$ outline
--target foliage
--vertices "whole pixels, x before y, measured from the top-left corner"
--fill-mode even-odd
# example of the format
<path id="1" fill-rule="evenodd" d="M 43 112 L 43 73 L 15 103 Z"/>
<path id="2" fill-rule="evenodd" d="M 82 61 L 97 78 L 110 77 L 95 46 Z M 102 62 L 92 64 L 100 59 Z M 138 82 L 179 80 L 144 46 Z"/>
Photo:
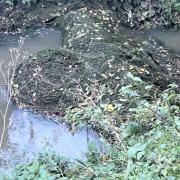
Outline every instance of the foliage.
<path id="1" fill-rule="evenodd" d="M 114 89 L 106 83 L 98 87 L 89 87 L 84 91 L 82 87 L 79 92 L 82 97 L 82 102 L 78 104 L 76 108 L 71 108 L 67 109 L 65 119 L 70 124 L 72 133 L 83 126 L 89 126 L 96 130 L 104 139 L 110 142 L 111 146 L 105 154 L 99 154 L 93 144 L 90 144 L 86 162 L 76 161 L 72 162 L 49 152 L 33 162 L 23 165 L 17 167 L 13 175 L 17 179 L 93 179 L 168 179 L 176 179 L 180 178 L 179 164 L 180 144 L 180 95 L 178 92 L 178 87 L 174 84 L 169 85 L 168 89 L 162 91 L 157 87 L 151 84 L 148 84 L 141 79 L 128 72 L 125 76 L 126 81 L 121 84 L 114 95 Z M 179 9 L 179 1 L 174 1 L 162 0 L 162 4 L 166 18 L 172 20 L 172 8 Z M 79 36 L 81 40 L 84 44 L 92 47 L 92 40 L 89 44 Z M 73 35 L 69 37 L 74 37 L 76 31 L 77 25 L 70 28 L 74 28 Z M 99 43 L 99 33 L 93 42 L 94 44 L 96 39 Z M 109 55 L 108 50 L 110 46 L 106 46 L 108 47 L 105 52 Z M 117 54 L 120 50 L 119 49 L 113 53 Z M 65 21 L 69 22 L 69 15 Z M 80 49 L 76 44 L 73 46 Z M 70 15 L 76 18 L 75 14 Z M 74 42 L 78 43 L 78 38 Z M 82 12 L 79 12 L 83 18 Z M 129 53 L 131 51 L 125 48 Z M 51 83 L 49 88 L 52 89 Z M 70 40 L 68 37 L 64 39 Z M 76 64 L 72 66 L 76 68 Z M 90 27 L 92 28 L 91 20 Z M 149 16 L 147 12 L 145 15 Z M 95 60 L 97 63 L 97 56 Z"/>
<path id="2" fill-rule="evenodd" d="M 179 131 L 179 125 L 180 120 L 179 115 L 180 110 L 179 105 L 180 95 L 176 93 L 178 87 L 173 84 L 169 85 L 169 88 L 161 93 L 155 93 L 155 87 L 144 82 L 139 77 L 135 77 L 129 72 L 126 77 L 129 78 L 129 83 L 121 88 L 119 92 L 119 103 L 114 102 L 110 102 L 107 104 L 102 104 L 96 105 L 91 100 L 88 105 L 67 112 L 67 117 L 73 125 L 73 123 L 79 124 L 87 122 L 96 129 L 97 128 L 106 139 L 113 136 L 115 142 L 113 146 L 117 150 L 118 148 L 117 156 L 122 158 L 118 159 L 111 159 L 114 154 L 108 154 L 109 160 L 113 165 L 111 166 L 106 164 L 109 168 L 113 168 L 111 175 L 105 169 L 99 177 L 112 177 L 112 175 L 126 179 L 125 175 L 131 179 L 142 179 L 146 177 L 149 179 L 162 179 L 166 177 L 172 178 L 180 176 L 179 167 L 179 150 L 180 152 L 179 140 L 180 136 Z M 107 107 L 111 106 L 111 111 L 109 112 Z M 100 165 L 104 167 L 102 161 Z M 104 97 L 102 93 L 100 97 Z M 118 164 L 114 163 L 118 161 Z M 97 171 L 101 169 L 100 167 Z M 118 175 L 116 174 L 118 170 Z"/>
<path id="3" fill-rule="evenodd" d="M 99 88 L 101 89 L 93 90 L 99 93 L 95 103 L 93 100 L 94 97 L 86 97 L 85 101 L 79 107 L 72 109 L 70 108 L 66 113 L 66 118 L 73 128 L 85 126 L 89 124 L 97 130 L 100 130 L 104 132 L 107 132 L 113 136 L 119 134 L 121 131 L 121 129 L 124 124 L 128 124 L 128 134 L 143 131 L 142 129 L 147 129 L 152 128 L 156 125 L 153 123 L 157 121 L 162 124 L 172 118 L 172 112 L 178 116 L 179 107 L 178 106 L 179 95 L 175 92 L 174 88 L 177 89 L 176 85 L 170 85 L 170 88 L 165 91 L 161 94 L 157 94 L 158 89 L 153 86 L 148 84 L 143 81 L 138 77 L 134 77 L 132 73 L 128 72 L 125 78 L 130 83 L 123 86 L 119 91 L 118 99 L 113 100 L 108 102 L 105 99 L 107 93 L 114 92 L 110 89 L 104 85 Z M 171 105 L 172 102 L 178 105 Z M 109 111 L 109 107 L 111 107 L 111 111 Z M 88 94 L 93 94 L 92 92 Z M 117 136 L 115 139 L 117 140 Z"/>
<path id="4" fill-rule="evenodd" d="M 68 159 L 63 157 L 58 157 L 60 156 L 55 155 L 55 153 L 47 152 L 45 153 L 40 155 L 39 158 L 32 163 L 24 164 L 26 165 L 21 165 L 17 166 L 13 173 L 13 175 L 17 178 L 14 178 L 20 180 L 29 179 L 27 180 L 36 179 L 40 180 L 47 179 L 53 179 L 51 180 L 57 179 L 61 177 L 63 177 L 66 172 L 67 168 L 68 167 L 70 163 Z"/>
<path id="5" fill-rule="evenodd" d="M 130 179 L 176 179 L 180 178 L 180 141 L 180 113 L 179 104 L 180 96 L 177 92 L 178 87 L 174 84 L 169 85 L 169 88 L 161 92 L 154 93 L 156 88 L 155 87 L 144 82 L 138 77 L 134 77 L 130 72 L 126 75 L 130 82 L 123 86 L 119 91 L 119 102 L 109 102 L 105 105 L 102 101 L 104 93 L 111 90 L 102 86 L 100 89 L 101 95 L 101 103 L 95 103 L 91 97 L 87 97 L 83 105 L 74 109 L 69 109 L 66 117 L 74 129 L 79 128 L 87 124 L 91 125 L 94 129 L 98 130 L 101 135 L 112 143 L 110 147 L 105 154 L 100 154 L 98 153 L 94 144 L 90 144 L 86 162 L 77 161 L 71 162 L 69 160 L 61 158 L 52 154 L 47 154 L 35 162 L 22 166 L 17 167 L 16 172 L 16 179 L 55 179 L 59 178 L 66 179 Z"/>
<path id="6" fill-rule="evenodd" d="M 165 20 L 166 20 L 172 23 L 177 23 L 176 20 L 177 22 L 179 17 L 178 13 L 180 12 L 180 1 L 178 0 L 161 0 L 161 2 L 162 8 L 164 12 L 163 13 Z"/>

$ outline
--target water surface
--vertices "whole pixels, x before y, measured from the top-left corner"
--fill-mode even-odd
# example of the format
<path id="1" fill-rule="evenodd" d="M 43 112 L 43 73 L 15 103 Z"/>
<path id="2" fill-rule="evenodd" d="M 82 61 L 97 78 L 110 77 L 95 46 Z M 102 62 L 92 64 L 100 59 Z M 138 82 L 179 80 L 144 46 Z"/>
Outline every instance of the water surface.
<path id="1" fill-rule="evenodd" d="M 69 130 L 66 124 L 60 123 L 55 123 L 51 118 L 44 117 L 41 115 L 28 110 L 18 108 L 10 102 L 7 113 L 6 122 L 6 129 L 4 138 L 3 145 L 0 151 L 0 165 L 3 166 L 8 164 L 11 165 L 23 163 L 36 157 L 39 153 L 50 149 L 61 155 L 63 155 L 73 159 L 84 159 L 88 148 L 88 143 L 94 141 L 101 151 L 101 143 L 97 134 L 93 131 L 89 129 L 84 129 L 73 134 Z M 39 51 L 49 48 L 58 48 L 61 43 L 61 33 L 58 31 L 47 29 L 42 29 L 32 32 L 28 32 L 25 36 L 23 45 L 20 49 L 19 46 L 20 35 L 8 35 L 0 37 L 0 62 L 3 63 L 2 69 L 5 76 L 7 76 L 8 63 L 12 60 L 10 49 L 15 48 L 19 48 L 20 54 L 18 61 L 25 61 L 26 57 Z M 6 85 L 5 81 L 2 74 L 0 74 L 0 111 L 4 114 L 7 108 L 8 96 Z M 3 128 L 3 118 L 0 114 L 0 135 L 2 134 Z"/>
<path id="2" fill-rule="evenodd" d="M 157 30 L 153 32 L 152 31 L 152 35 L 158 40 L 165 46 L 168 48 L 177 52 L 180 53 L 180 30 Z"/>

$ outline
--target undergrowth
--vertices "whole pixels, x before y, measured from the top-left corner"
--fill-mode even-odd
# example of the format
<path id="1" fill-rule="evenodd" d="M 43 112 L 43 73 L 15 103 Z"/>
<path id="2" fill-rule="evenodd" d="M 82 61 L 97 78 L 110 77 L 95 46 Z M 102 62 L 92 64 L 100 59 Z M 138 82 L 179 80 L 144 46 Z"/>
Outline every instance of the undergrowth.
<path id="1" fill-rule="evenodd" d="M 165 179 L 174 180 L 180 178 L 180 111 L 179 107 L 180 94 L 178 94 L 178 87 L 174 84 L 169 85 L 168 89 L 161 91 L 157 88 L 142 81 L 139 77 L 134 77 L 131 73 L 127 73 L 127 78 L 129 83 L 122 86 L 119 90 L 118 99 L 110 101 L 109 99 L 103 100 L 107 93 L 111 91 L 107 86 L 101 86 L 98 90 L 98 97 L 95 98 L 94 95 L 85 95 L 85 102 L 81 104 L 77 108 L 67 110 L 66 115 L 66 119 L 71 125 L 71 130 L 74 131 L 79 128 L 89 125 L 93 128 L 98 131 L 103 138 L 110 142 L 111 145 L 103 155 L 99 153 L 94 144 L 89 144 L 89 149 L 86 162 L 82 162 L 79 160 L 72 161 L 55 155 L 55 153 L 49 153 L 42 155 L 36 160 L 28 164 L 19 166 L 14 170 L 13 175 L 17 180 L 32 179 L 44 180 L 55 179 L 130 179 L 134 180 L 138 179 L 147 180 L 156 179 Z M 2 175 L 2 179 L 11 179 Z"/>
<path id="2" fill-rule="evenodd" d="M 80 104 L 75 108 L 71 108 L 67 109 L 65 118 L 66 122 L 70 124 L 72 133 L 79 129 L 89 126 L 97 131 L 104 140 L 108 141 L 111 145 L 104 154 L 100 154 L 94 144 L 89 144 L 89 150 L 87 154 L 87 160 L 83 162 L 79 160 L 72 161 L 68 159 L 58 156 L 54 153 L 48 153 L 40 155 L 38 159 L 24 165 L 17 166 L 13 171 L 11 176 L 0 176 L 0 179 L 6 179 L 29 180 L 33 179 L 37 180 L 56 179 L 114 179 L 151 180 L 166 179 L 171 180 L 180 179 L 180 96 L 178 86 L 174 84 L 170 84 L 166 90 L 161 90 L 154 85 L 148 84 L 138 77 L 135 77 L 132 73 L 127 73 L 126 78 L 126 84 L 122 84 L 118 91 L 115 95 L 113 90 L 106 84 L 96 87 L 88 87 L 84 93 L 82 88 L 80 92 L 84 98 L 84 102 Z M 165 8 L 165 12 L 167 19 L 173 19 L 172 11 L 174 7 L 179 13 L 180 5 L 178 0 L 161 0 L 162 4 Z M 7 1 L 12 3 L 15 1 Z"/>

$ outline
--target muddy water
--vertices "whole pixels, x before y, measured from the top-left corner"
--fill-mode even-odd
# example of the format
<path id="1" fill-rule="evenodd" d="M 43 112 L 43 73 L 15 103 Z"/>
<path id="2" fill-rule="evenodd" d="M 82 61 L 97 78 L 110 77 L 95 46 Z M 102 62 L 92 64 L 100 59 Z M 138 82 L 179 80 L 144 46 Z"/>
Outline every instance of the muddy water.
<path id="1" fill-rule="evenodd" d="M 160 30 L 155 30 L 157 31 L 152 32 L 152 34 L 155 38 L 155 39 L 159 40 L 162 44 L 168 48 L 173 50 L 179 53 L 180 53 L 180 30 L 162 30 L 164 31 Z"/>
<path id="2" fill-rule="evenodd" d="M 27 110 L 23 110 L 16 107 L 11 102 L 7 112 L 6 123 L 6 129 L 2 148 L 0 150 L 0 166 L 4 165 L 4 163 L 9 165 L 18 164 L 22 163 L 26 161 L 34 158 L 40 152 L 50 149 L 62 155 L 77 159 L 83 159 L 85 156 L 86 151 L 87 153 L 88 143 L 91 141 L 95 142 L 101 151 L 101 144 L 96 133 L 94 131 L 87 129 L 82 130 L 78 132 L 73 135 L 68 131 L 68 127 L 64 124 L 60 123 L 56 123 L 49 118 L 46 118 L 41 115 Z M 20 55 L 19 61 L 23 61 L 28 55 L 33 54 L 41 50 L 49 48 L 58 48 L 61 43 L 61 33 L 54 30 L 43 29 L 36 31 L 27 33 L 24 43 L 20 51 L 21 57 Z M 6 67 L 10 61 L 11 57 L 9 49 L 20 47 L 18 41 L 20 39 L 20 35 L 9 35 L 7 36 L 2 36 L 0 39 L 0 62 L 3 63 L 3 72 L 7 77 L 7 69 Z M 8 98 L 7 92 L 2 74 L 0 76 L 0 111 L 5 112 L 7 106 Z M 3 128 L 3 118 L 0 114 L 0 135 L 2 134 Z"/>

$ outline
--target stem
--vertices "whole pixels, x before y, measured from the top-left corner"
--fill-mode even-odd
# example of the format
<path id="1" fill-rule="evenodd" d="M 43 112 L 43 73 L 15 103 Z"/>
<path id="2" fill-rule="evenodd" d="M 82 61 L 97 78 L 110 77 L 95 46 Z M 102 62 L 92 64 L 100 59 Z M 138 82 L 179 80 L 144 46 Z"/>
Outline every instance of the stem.
<path id="1" fill-rule="evenodd" d="M 9 108 L 11 97 L 9 97 L 8 101 L 5 112 L 3 116 L 3 129 L 0 140 L 0 148 L 2 148 L 2 145 L 5 133 L 6 127 L 6 121 L 7 113 Z"/>

